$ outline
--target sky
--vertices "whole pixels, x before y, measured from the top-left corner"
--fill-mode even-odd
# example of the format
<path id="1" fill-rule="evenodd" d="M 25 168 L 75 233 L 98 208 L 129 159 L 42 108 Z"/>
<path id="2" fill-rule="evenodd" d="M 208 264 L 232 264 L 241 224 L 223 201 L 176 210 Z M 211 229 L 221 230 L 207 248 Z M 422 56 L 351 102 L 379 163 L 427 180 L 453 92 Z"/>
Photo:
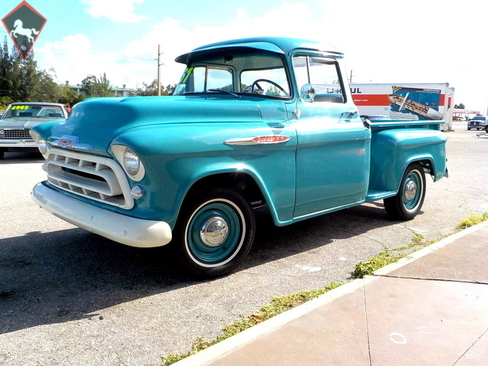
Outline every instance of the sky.
<path id="1" fill-rule="evenodd" d="M 177 83 L 185 67 L 173 61 L 177 56 L 201 45 L 223 40 L 259 36 L 286 36 L 316 40 L 332 45 L 345 53 L 348 75 L 356 83 L 446 83 L 455 88 L 455 104 L 463 103 L 468 109 L 481 111 L 485 115 L 488 105 L 488 77 L 485 39 L 487 31 L 484 2 L 477 0 L 413 0 L 396 2 L 389 0 L 287 0 L 249 0 L 243 1 L 211 0 L 27 0 L 28 4 L 48 20 L 32 49 L 39 69 L 54 70 L 57 82 L 76 85 L 89 75 L 102 76 L 105 72 L 113 87 L 139 88 L 157 78 L 159 44 L 161 48 L 161 83 L 165 85 Z M 0 0 L 0 18 L 6 17 L 22 0 Z M 9 47 L 15 47 L 2 23 L 0 31 L 1 41 L 7 36 Z"/>

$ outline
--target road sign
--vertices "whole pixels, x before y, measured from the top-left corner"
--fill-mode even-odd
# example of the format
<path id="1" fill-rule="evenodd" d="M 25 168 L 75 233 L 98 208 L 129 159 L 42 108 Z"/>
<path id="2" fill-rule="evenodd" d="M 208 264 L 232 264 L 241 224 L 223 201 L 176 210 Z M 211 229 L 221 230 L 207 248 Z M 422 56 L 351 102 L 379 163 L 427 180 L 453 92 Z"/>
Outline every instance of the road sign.
<path id="1" fill-rule="evenodd" d="M 22 1 L 18 6 L 2 19 L 2 21 L 17 49 L 24 60 L 26 59 L 45 24 L 48 21 L 30 5 L 26 1 Z"/>

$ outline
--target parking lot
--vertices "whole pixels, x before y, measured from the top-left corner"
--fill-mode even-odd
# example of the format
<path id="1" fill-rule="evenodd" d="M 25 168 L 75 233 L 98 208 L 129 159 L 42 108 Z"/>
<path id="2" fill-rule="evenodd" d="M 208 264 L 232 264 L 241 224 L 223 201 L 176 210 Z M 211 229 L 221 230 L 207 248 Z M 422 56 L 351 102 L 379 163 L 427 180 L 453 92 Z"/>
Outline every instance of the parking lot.
<path id="1" fill-rule="evenodd" d="M 348 281 L 356 263 L 367 260 L 386 248 L 395 248 L 409 244 L 415 235 L 421 235 L 427 240 L 439 239 L 453 231 L 457 223 L 471 214 L 479 214 L 488 211 L 487 189 L 488 169 L 485 159 L 488 148 L 488 136 L 484 132 L 466 131 L 466 123 L 454 123 L 455 132 L 447 132 L 450 178 L 434 183 L 429 179 L 423 212 L 412 221 L 402 222 L 389 220 L 380 203 L 367 204 L 282 228 L 275 228 L 265 214 L 258 216 L 258 229 L 255 244 L 249 256 L 235 272 L 228 276 L 210 281 L 194 281 L 182 272 L 167 248 L 147 249 L 130 248 L 86 232 L 60 220 L 35 206 L 29 196 L 32 185 L 44 179 L 40 155 L 5 153 L 5 159 L 0 161 L 1 192 L 0 241 L 0 365 L 137 365 L 158 364 L 163 354 L 187 352 L 198 337 L 215 338 L 222 327 L 270 302 L 273 297 L 322 287 L 332 282 Z"/>

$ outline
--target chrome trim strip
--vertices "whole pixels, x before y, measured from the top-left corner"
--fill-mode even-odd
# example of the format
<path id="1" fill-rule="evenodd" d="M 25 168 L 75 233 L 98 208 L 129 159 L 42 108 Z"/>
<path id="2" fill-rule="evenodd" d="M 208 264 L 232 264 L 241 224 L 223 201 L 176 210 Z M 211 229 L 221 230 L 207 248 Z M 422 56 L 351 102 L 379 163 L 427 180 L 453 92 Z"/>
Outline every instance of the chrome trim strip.
<path id="1" fill-rule="evenodd" d="M 242 138 L 236 138 L 227 140 L 223 143 L 226 145 L 235 146 L 242 146 L 263 145 L 280 144 L 288 142 L 291 138 L 289 136 L 273 135 L 267 136 L 261 136 Z"/>

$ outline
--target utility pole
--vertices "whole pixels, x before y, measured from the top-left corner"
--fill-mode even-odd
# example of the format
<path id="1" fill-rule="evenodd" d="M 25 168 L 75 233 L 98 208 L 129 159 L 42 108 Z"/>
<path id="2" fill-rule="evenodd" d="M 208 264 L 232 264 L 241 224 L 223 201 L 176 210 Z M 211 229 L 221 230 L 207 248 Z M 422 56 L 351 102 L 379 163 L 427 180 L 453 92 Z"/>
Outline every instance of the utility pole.
<path id="1" fill-rule="evenodd" d="M 158 96 L 161 96 L 161 66 L 163 65 L 161 62 L 161 57 L 162 53 L 161 50 L 161 46 L 162 45 L 158 44 L 158 48 L 157 67 L 157 76 L 158 92 Z"/>

